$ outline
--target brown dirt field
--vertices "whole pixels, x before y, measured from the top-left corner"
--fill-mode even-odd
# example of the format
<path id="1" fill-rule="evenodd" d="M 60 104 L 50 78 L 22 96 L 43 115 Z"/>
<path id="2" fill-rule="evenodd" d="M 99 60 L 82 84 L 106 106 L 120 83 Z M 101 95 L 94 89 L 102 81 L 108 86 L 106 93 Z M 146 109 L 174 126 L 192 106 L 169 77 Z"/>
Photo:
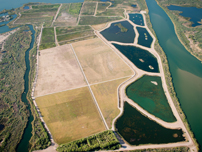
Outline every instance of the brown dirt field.
<path id="1" fill-rule="evenodd" d="M 101 82 L 105 81 L 119 78 L 131 75 L 133 74 L 133 72 L 125 62 L 108 46 L 101 40 L 98 38 L 94 38 L 96 39 L 91 39 L 74 43 L 72 44 L 79 60 L 86 76 L 90 84 L 95 83 Z"/>
<path id="2" fill-rule="evenodd" d="M 77 61 L 70 46 L 71 45 L 65 45 L 57 47 L 56 47 L 49 49 L 41 50 L 40 53 L 39 59 L 39 63 L 38 68 L 39 66 L 37 82 L 35 93 L 35 97 L 53 93 L 58 92 L 60 92 L 69 89 L 85 86 L 86 84 L 85 80 L 79 66 Z"/>
<path id="3" fill-rule="evenodd" d="M 46 123 L 56 143 L 60 144 L 65 143 L 86 137 L 96 133 L 104 131 L 105 127 L 102 121 L 98 111 L 95 105 L 89 90 L 87 86 L 82 88 L 76 89 L 62 92 L 36 98 L 36 101 L 44 120 Z"/>
<path id="4" fill-rule="evenodd" d="M 102 23 L 104 24 L 92 25 L 92 28 L 95 30 L 99 30 L 103 29 L 106 25 L 106 23 Z"/>
<path id="5" fill-rule="evenodd" d="M 63 12 L 62 11 L 61 16 L 58 17 L 56 21 L 57 22 L 63 22 L 67 23 L 68 26 L 75 25 L 77 24 L 77 21 L 78 17 L 76 17 L 65 12 Z"/>
<path id="6" fill-rule="evenodd" d="M 99 106 L 106 121 L 109 128 L 113 127 L 112 126 L 112 122 L 114 118 L 118 115 L 120 111 L 118 108 L 118 99 L 117 92 L 118 87 L 120 84 L 130 78 L 128 77 L 129 78 L 125 78 L 117 80 L 111 81 L 105 83 L 95 84 L 97 85 L 92 85 L 91 88 L 94 94 Z"/>

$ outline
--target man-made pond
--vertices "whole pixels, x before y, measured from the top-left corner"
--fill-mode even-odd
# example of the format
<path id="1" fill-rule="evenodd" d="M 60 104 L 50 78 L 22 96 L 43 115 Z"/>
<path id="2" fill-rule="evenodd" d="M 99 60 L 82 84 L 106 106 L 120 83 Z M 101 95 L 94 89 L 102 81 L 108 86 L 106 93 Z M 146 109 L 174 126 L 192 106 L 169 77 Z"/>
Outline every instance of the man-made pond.
<path id="1" fill-rule="evenodd" d="M 28 10 L 29 8 L 29 6 L 26 6 L 22 9 Z"/>
<path id="2" fill-rule="evenodd" d="M 143 17 L 141 14 L 129 14 L 129 19 L 134 23 L 138 25 L 144 26 L 144 22 Z"/>
<path id="3" fill-rule="evenodd" d="M 120 21 L 122 22 L 118 22 L 112 23 L 110 27 L 102 31 L 101 34 L 109 41 L 115 41 L 125 43 L 132 43 L 134 42 L 135 34 L 133 27 L 128 21 Z M 127 32 L 123 31 L 121 31 L 121 28 L 116 25 L 120 24 L 125 28 L 127 29 Z"/>
<path id="4" fill-rule="evenodd" d="M 161 79 L 160 77 L 150 76 L 145 75 L 143 77 L 129 85 L 126 89 L 126 92 L 127 96 L 144 109 L 155 116 L 167 122 L 172 122 L 176 121 L 176 119 L 172 112 L 172 111 L 169 105 L 163 89 Z"/>
<path id="5" fill-rule="evenodd" d="M 136 27 L 138 31 L 139 35 L 138 40 L 138 44 L 143 46 L 148 47 L 150 48 L 152 43 L 153 39 L 148 32 L 146 28 L 138 27 Z"/>
<path id="6" fill-rule="evenodd" d="M 163 9 L 157 4 L 155 0 L 146 0 L 147 5 L 149 10 L 150 19 L 154 30 L 157 36 L 159 43 L 163 49 L 166 54 L 168 61 L 170 70 L 172 77 L 174 87 L 181 106 L 184 112 L 196 139 L 202 147 L 202 121 L 201 117 L 202 101 L 202 66 L 201 62 L 191 55 L 184 47 L 179 41 L 175 32 L 174 27 L 170 19 Z"/>
<path id="7" fill-rule="evenodd" d="M 5 126 L 1 124 L 0 125 L 0 131 L 4 129 Z"/>
<path id="8" fill-rule="evenodd" d="M 190 21 L 193 22 L 192 27 L 195 27 L 202 24 L 198 23 L 199 22 L 201 21 L 202 17 L 202 8 L 190 7 L 186 7 L 171 5 L 166 7 L 170 10 L 173 10 L 183 12 L 178 14 L 182 15 L 181 16 L 190 18 Z"/>
<path id="9" fill-rule="evenodd" d="M 133 107 L 126 102 L 124 104 L 124 111 L 121 117 L 117 120 L 115 125 L 117 129 L 120 134 L 128 143 L 132 145 L 147 144 L 154 144 L 167 143 L 171 143 L 185 140 L 183 136 L 182 135 L 183 133 L 181 129 L 180 130 L 176 129 L 174 130 L 165 128 L 153 121 L 143 115 Z"/>
<path id="10" fill-rule="evenodd" d="M 133 46 L 126 46 L 115 44 L 113 44 L 116 48 L 132 62 L 136 66 L 140 69 L 149 72 L 159 72 L 158 63 L 156 57 L 155 57 L 149 52 L 140 48 Z"/>

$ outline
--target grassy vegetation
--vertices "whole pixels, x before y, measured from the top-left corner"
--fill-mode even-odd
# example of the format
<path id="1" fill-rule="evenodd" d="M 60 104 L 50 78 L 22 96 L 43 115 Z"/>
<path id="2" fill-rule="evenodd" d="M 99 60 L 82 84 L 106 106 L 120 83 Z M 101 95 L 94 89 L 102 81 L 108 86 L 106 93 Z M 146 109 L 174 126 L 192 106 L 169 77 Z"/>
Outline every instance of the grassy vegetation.
<path id="1" fill-rule="evenodd" d="M 190 129 L 188 122 L 187 123 L 186 117 L 180 106 L 180 104 L 175 92 L 172 81 L 172 78 L 169 69 L 167 58 L 164 51 L 163 50 L 159 44 L 157 39 L 155 42 L 155 49 L 161 58 L 162 63 L 165 75 L 166 83 L 173 102 L 178 112 L 178 113 L 183 121 L 188 131 L 192 138 L 195 143 L 195 145 L 198 145 L 191 130 Z M 155 37 L 157 38 L 155 33 L 152 27 L 152 25 L 150 21 L 150 18 L 148 14 L 144 14 L 146 15 L 146 22 L 148 27 Z M 145 2 L 143 3 L 141 2 L 143 6 L 141 7 L 143 8 L 147 8 L 147 6 Z M 138 1 L 140 0 L 136 0 Z"/>
<path id="2" fill-rule="evenodd" d="M 34 6 L 33 4 L 32 9 L 41 9 L 54 8 L 58 9 L 60 5 L 61 4 L 55 4 L 53 5 L 36 5 Z"/>
<path id="3" fill-rule="evenodd" d="M 61 145 L 57 148 L 57 151 L 61 152 L 68 151 L 68 152 L 73 151 L 90 151 L 107 150 L 113 150 L 117 149 L 121 147 L 118 140 L 113 132 L 114 131 L 109 130 L 98 134 L 91 136 L 87 138 L 85 138 L 69 143 Z"/>
<path id="4" fill-rule="evenodd" d="M 64 41 L 66 41 L 79 38 L 81 37 L 85 37 L 94 35 L 94 31 L 93 30 L 89 30 L 87 31 L 79 31 L 74 33 L 61 35 L 57 36 L 57 38 L 59 42 Z"/>
<path id="5" fill-rule="evenodd" d="M 69 26 L 67 27 L 57 27 L 56 30 L 57 35 L 59 35 L 67 33 L 75 32 L 82 31 L 91 30 L 93 29 L 89 26 Z"/>
<path id="6" fill-rule="evenodd" d="M 71 3 L 66 3 L 68 4 L 63 3 L 65 4 L 62 4 L 62 6 L 59 12 L 58 17 L 62 15 L 62 13 L 68 13 Z"/>
<path id="7" fill-rule="evenodd" d="M 69 10 L 69 14 L 74 15 L 79 15 L 82 5 L 82 3 L 71 3 Z"/>
<path id="8" fill-rule="evenodd" d="M 113 120 L 119 113 L 120 112 L 118 108 L 118 87 L 120 84 L 130 78 L 124 78 L 122 79 L 116 80 L 104 83 L 97 84 L 95 85 L 91 85 L 91 88 L 94 94 L 100 108 L 106 121 L 109 128 L 113 127 L 112 126 L 112 122 Z"/>
<path id="9" fill-rule="evenodd" d="M 173 1 L 174 0 L 169 1 L 167 0 L 161 1 L 163 0 L 157 0 L 158 4 L 162 7 L 169 16 L 174 24 L 175 26 L 175 30 L 179 39 L 181 42 L 189 52 L 201 61 L 202 61 L 202 39 L 201 37 L 202 33 L 201 26 L 197 27 L 190 27 L 190 22 L 188 18 L 181 17 L 179 14 L 179 11 L 170 11 L 167 7 L 167 6 L 173 4 L 171 5 L 189 6 L 202 7 L 202 2 L 200 2 L 197 0 L 192 0 L 188 2 L 185 2 L 185 0 Z M 193 46 L 192 45 L 193 45 L 194 43 L 194 45 L 199 47 L 199 49 L 197 49 Z M 193 41 L 193 43 L 191 46 L 189 41 Z M 185 20 L 180 20 L 180 18 L 182 18 Z"/>
<path id="10" fill-rule="evenodd" d="M 49 48 L 54 47 L 56 46 L 55 42 L 54 29 L 55 28 L 52 27 L 48 28 L 43 28 L 42 34 L 40 47 L 39 48 L 40 50 Z"/>
<path id="11" fill-rule="evenodd" d="M 119 20 L 123 18 L 121 17 L 101 17 L 87 16 L 81 16 L 80 18 L 79 25 L 92 25 L 104 23 L 116 20 Z"/>
<path id="12" fill-rule="evenodd" d="M 189 150 L 189 148 L 187 147 L 175 147 L 173 148 L 165 148 L 153 149 L 149 149 L 135 150 L 127 151 L 130 152 L 188 152 Z"/>
<path id="13" fill-rule="evenodd" d="M 105 128 L 89 91 L 88 87 L 85 87 L 77 89 L 62 92 L 44 96 L 36 98 L 36 101 L 39 108 L 43 117 L 51 132 L 55 141 L 59 144 L 61 144 L 69 142 L 80 139 L 105 130 Z"/>
<path id="14" fill-rule="evenodd" d="M 96 16 L 119 16 L 124 17 L 124 10 L 122 9 L 106 9 L 106 11 L 99 13 L 96 14 Z"/>
<path id="15" fill-rule="evenodd" d="M 23 91 L 24 87 L 24 79 L 23 79 L 26 67 L 25 66 L 25 51 L 29 48 L 31 40 L 31 31 L 24 31 L 29 29 L 28 27 L 22 26 L 20 29 L 8 38 L 4 46 L 4 50 L 5 52 L 0 63 L 0 91 L 0 123 L 6 126 L 0 133 L 0 138 L 1 144 L 0 151 L 15 151 L 16 146 L 21 138 L 28 119 L 29 114 L 26 108 L 26 106 L 21 100 L 21 95 Z"/>
<path id="16" fill-rule="evenodd" d="M 92 36 L 88 36 L 79 38 L 72 40 L 61 42 L 58 44 L 63 45 L 68 44 L 76 42 L 90 39 L 97 38 L 97 36 L 95 35 L 90 35 Z"/>
<path id="17" fill-rule="evenodd" d="M 117 23 L 119 24 L 115 24 L 114 26 L 118 26 L 121 30 L 121 32 L 127 32 L 128 30 L 128 29 L 124 27 L 121 23 Z"/>
<path id="18" fill-rule="evenodd" d="M 95 10 L 96 6 L 96 3 L 90 2 L 92 3 L 89 2 L 87 2 L 83 4 L 81 14 L 84 15 L 94 15 Z"/>
<path id="19" fill-rule="evenodd" d="M 98 11 L 99 13 L 105 11 L 106 9 L 110 4 L 109 2 L 104 2 L 106 3 L 98 3 L 97 13 Z"/>

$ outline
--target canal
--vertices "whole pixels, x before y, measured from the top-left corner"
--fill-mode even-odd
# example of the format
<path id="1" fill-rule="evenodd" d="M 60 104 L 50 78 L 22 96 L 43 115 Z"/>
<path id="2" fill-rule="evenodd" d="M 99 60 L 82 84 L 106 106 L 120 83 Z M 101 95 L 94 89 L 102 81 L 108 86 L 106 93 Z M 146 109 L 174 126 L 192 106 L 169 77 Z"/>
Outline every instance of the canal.
<path id="1" fill-rule="evenodd" d="M 202 92 L 201 94 L 202 86 L 202 66 L 201 62 L 191 55 L 184 47 L 180 42 L 175 32 L 174 26 L 170 19 L 163 9 L 159 6 L 155 0 L 146 0 L 147 6 L 148 6 L 150 19 L 154 30 L 157 36 L 160 45 L 163 49 L 166 54 L 169 64 L 170 71 L 172 76 L 173 84 L 178 98 L 182 108 L 186 116 L 192 130 L 199 144 L 202 145 L 202 119 L 200 119 L 201 115 L 202 103 Z"/>

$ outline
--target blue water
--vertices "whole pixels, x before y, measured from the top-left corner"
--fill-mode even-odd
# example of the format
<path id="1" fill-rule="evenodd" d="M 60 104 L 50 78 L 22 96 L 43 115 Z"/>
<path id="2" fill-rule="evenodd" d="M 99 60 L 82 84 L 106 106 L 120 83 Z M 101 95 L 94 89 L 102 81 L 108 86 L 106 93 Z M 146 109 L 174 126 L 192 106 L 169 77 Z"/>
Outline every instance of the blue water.
<path id="1" fill-rule="evenodd" d="M 25 6 L 26 7 L 22 8 L 26 10 L 29 9 L 29 6 Z"/>
<path id="2" fill-rule="evenodd" d="M 172 5 L 171 5 L 167 7 L 169 10 L 175 10 L 183 12 L 179 14 L 184 17 L 189 17 L 191 22 L 193 22 L 192 27 L 197 27 L 195 26 L 202 25 L 197 22 L 201 21 L 202 17 L 202 8 L 190 7 L 184 7 Z"/>
<path id="3" fill-rule="evenodd" d="M 139 25 L 144 26 L 144 22 L 143 17 L 141 14 L 136 14 L 138 13 L 134 14 L 129 14 L 129 19 L 135 24 Z"/>
<path id="4" fill-rule="evenodd" d="M 16 28 L 14 28 L 10 29 L 7 25 L 0 27 L 0 33 L 2 33 L 10 31 L 14 29 Z M 10 21 L 14 20 L 17 16 L 16 14 L 12 15 L 10 15 L 14 18 L 9 21 L 4 22 L 0 22 L 0 25 L 4 24 L 8 24 Z M 0 16 L 3 16 L 9 14 L 7 13 L 3 13 L 5 14 L 0 14 Z"/>
<path id="5" fill-rule="evenodd" d="M 138 6 L 136 5 L 130 5 L 135 8 L 136 7 Z"/>

